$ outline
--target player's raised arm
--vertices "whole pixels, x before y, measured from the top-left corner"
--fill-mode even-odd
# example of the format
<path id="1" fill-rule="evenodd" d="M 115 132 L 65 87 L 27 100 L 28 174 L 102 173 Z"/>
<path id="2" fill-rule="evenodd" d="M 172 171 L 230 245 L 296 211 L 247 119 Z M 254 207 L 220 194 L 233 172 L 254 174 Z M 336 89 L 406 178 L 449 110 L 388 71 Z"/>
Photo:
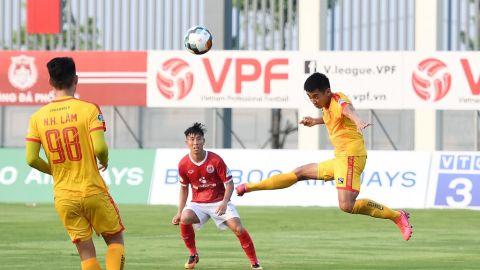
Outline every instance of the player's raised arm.
<path id="1" fill-rule="evenodd" d="M 348 104 L 343 108 L 342 113 L 344 115 L 350 119 L 356 124 L 358 132 L 360 132 L 367 127 L 373 125 L 370 123 L 366 122 L 360 118 L 360 116 L 356 113 L 355 109 L 352 104 Z"/>
<path id="2" fill-rule="evenodd" d="M 322 117 L 314 118 L 309 116 L 305 116 L 300 122 L 299 120 L 299 124 L 303 124 L 305 126 L 310 127 L 321 124 L 325 124 L 323 119 Z"/>
<path id="3" fill-rule="evenodd" d="M 92 142 L 95 156 L 97 157 L 101 165 L 100 170 L 105 171 L 108 166 L 108 147 L 106 143 L 103 130 L 95 130 L 90 133 L 90 135 Z"/>

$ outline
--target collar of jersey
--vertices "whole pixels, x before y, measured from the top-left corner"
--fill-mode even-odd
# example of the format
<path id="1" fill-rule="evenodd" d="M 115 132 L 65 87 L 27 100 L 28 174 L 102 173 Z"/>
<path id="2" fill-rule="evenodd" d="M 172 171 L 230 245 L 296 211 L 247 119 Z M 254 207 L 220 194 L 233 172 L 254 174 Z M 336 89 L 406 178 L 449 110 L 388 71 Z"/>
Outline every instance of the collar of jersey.
<path id="1" fill-rule="evenodd" d="M 333 95 L 336 95 L 337 93 L 332 92 L 332 96 L 330 100 L 330 104 L 329 102 L 328 107 L 323 107 L 327 110 L 329 110 L 329 108 L 330 108 L 333 97 Z"/>
<path id="2" fill-rule="evenodd" d="M 51 102 L 60 102 L 72 99 L 75 97 L 72 96 L 61 96 L 63 97 L 56 98 Z"/>
<path id="3" fill-rule="evenodd" d="M 207 159 L 208 155 L 208 151 L 206 151 L 206 154 L 203 160 L 199 162 L 195 162 L 192 158 L 190 154 L 189 152 L 189 158 L 191 162 L 197 166 L 201 166 Z"/>

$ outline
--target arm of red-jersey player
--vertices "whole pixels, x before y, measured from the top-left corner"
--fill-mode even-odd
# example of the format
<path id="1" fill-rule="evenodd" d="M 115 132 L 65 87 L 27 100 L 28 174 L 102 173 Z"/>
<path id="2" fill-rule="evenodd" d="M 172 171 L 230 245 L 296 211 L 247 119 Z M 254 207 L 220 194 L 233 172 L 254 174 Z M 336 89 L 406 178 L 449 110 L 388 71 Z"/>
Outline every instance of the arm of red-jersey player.
<path id="1" fill-rule="evenodd" d="M 188 187 L 190 183 L 190 181 L 183 167 L 181 161 L 178 166 L 179 179 L 180 185 L 179 202 L 178 206 L 178 210 L 176 214 L 172 219 L 172 224 L 175 225 L 179 225 L 181 219 L 181 215 L 183 210 L 185 207 L 188 197 L 189 191 Z"/>
<path id="2" fill-rule="evenodd" d="M 372 124 L 364 121 L 360 117 L 356 112 L 353 106 L 354 105 L 348 104 L 347 105 L 343 107 L 342 114 L 349 118 L 350 119 L 356 124 L 358 133 L 359 132 L 362 133 L 362 130 L 369 126 L 373 125 Z"/>
<path id="3" fill-rule="evenodd" d="M 305 126 L 310 127 L 321 124 L 325 124 L 323 119 L 322 117 L 314 118 L 313 118 L 309 116 L 305 116 L 307 117 L 303 117 L 303 118 L 300 122 L 299 120 L 299 124 L 303 124 Z"/>
<path id="4" fill-rule="evenodd" d="M 28 165 L 44 173 L 52 175 L 51 174 L 51 169 L 48 163 L 42 159 L 39 155 L 40 147 L 40 142 L 28 141 L 26 143 L 26 161 Z"/>
<path id="5" fill-rule="evenodd" d="M 172 219 L 172 224 L 175 225 L 179 225 L 181 217 L 181 214 L 184 208 L 185 207 L 189 192 L 188 187 L 188 185 L 183 185 L 183 183 L 180 187 L 179 201 L 178 210 L 176 214 Z"/>
<path id="6" fill-rule="evenodd" d="M 230 200 L 234 189 L 234 185 L 232 180 L 231 180 L 225 183 L 225 192 L 223 200 L 222 199 L 221 203 L 217 208 L 215 212 L 216 214 L 220 216 L 224 214 L 225 214 L 227 207 L 228 203 Z"/>

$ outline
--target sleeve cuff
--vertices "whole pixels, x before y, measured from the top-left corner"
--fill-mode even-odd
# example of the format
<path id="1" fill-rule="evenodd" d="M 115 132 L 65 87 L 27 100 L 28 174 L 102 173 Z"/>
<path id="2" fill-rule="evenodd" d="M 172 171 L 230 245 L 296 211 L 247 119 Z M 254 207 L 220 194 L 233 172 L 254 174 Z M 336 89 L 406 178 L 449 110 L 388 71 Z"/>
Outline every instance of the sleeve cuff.
<path id="1" fill-rule="evenodd" d="M 41 140 L 36 138 L 27 138 L 29 137 L 25 138 L 25 141 L 29 141 L 39 143 L 41 143 Z"/>
<path id="2" fill-rule="evenodd" d="M 344 108 L 349 104 L 351 104 L 346 101 L 342 99 L 341 98 L 338 102 L 342 108 Z"/>
<path id="3" fill-rule="evenodd" d="M 100 127 L 95 127 L 91 129 L 90 128 L 90 132 L 97 131 L 97 130 L 101 130 L 106 131 L 106 128 L 102 126 L 98 126 Z"/>

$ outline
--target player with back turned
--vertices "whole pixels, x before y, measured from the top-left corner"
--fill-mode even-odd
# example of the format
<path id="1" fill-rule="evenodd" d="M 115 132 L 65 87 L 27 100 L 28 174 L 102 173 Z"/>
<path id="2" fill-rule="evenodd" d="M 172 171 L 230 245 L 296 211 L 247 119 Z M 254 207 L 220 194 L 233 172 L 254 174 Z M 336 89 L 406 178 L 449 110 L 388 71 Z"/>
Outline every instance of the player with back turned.
<path id="1" fill-rule="evenodd" d="M 118 270 L 123 269 L 125 259 L 124 254 L 123 225 L 121 221 L 117 206 L 109 194 L 107 186 L 100 174 L 96 159 L 101 164 L 100 169 L 105 170 L 108 165 L 108 149 L 104 137 L 105 125 L 101 111 L 97 105 L 73 98 L 78 82 L 75 65 L 73 58 L 63 57 L 57 57 L 48 62 L 47 66 L 50 77 L 49 82 L 54 89 L 56 99 L 41 108 L 31 116 L 28 133 L 26 137 L 26 160 L 30 166 L 42 172 L 53 175 L 54 203 L 55 209 L 71 240 L 76 246 L 80 257 L 82 270 L 97 270 L 102 269 L 96 257 L 96 251 L 92 238 L 93 230 L 102 235 L 108 247 L 106 255 L 106 270 Z M 40 147 L 43 147 L 48 161 L 43 160 L 39 155 Z"/>

